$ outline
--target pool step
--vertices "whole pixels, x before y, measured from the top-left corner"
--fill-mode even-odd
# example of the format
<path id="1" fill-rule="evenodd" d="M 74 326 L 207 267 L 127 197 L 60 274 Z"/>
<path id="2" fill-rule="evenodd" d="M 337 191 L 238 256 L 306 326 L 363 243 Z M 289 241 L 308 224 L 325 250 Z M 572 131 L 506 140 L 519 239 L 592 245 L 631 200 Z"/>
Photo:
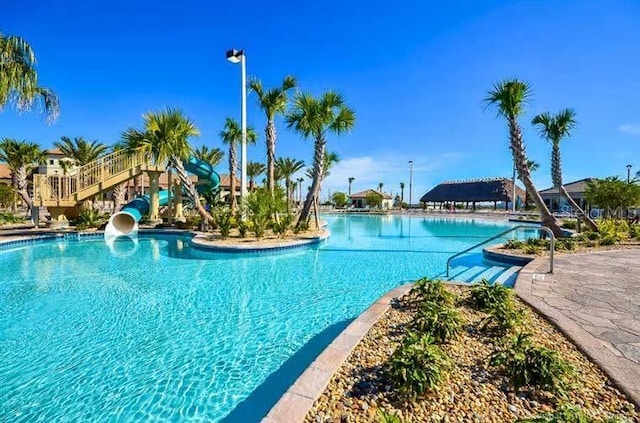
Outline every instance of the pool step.
<path id="1" fill-rule="evenodd" d="M 482 265 L 478 264 L 470 267 L 464 266 L 455 267 L 451 269 L 449 280 L 458 282 L 469 283 L 476 283 L 484 279 L 488 280 L 491 284 L 500 284 L 508 286 L 512 286 L 518 273 L 522 267 L 518 266 L 510 266 Z"/>

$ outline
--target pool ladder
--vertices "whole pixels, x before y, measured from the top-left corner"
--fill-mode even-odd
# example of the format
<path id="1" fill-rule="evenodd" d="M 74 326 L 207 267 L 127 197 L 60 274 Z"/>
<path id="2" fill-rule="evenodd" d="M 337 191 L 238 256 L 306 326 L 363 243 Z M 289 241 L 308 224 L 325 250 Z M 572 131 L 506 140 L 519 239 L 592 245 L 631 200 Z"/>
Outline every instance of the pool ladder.
<path id="1" fill-rule="evenodd" d="M 483 241 L 457 253 L 448 258 L 446 266 L 446 277 L 449 278 L 450 274 L 450 264 L 453 259 L 496 239 L 500 238 L 509 233 L 522 229 L 533 229 L 543 231 L 550 235 L 549 262 L 549 273 L 553 273 L 554 261 L 555 237 L 553 233 L 549 228 L 541 226 L 540 227 L 536 227 L 528 225 L 519 225 L 508 229 Z"/>

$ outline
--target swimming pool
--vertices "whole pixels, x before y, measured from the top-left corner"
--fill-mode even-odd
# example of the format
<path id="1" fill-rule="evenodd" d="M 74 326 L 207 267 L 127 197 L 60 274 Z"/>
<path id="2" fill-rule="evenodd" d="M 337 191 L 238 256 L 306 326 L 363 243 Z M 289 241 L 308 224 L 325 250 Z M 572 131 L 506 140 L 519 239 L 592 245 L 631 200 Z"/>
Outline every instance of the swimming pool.
<path id="1" fill-rule="evenodd" d="M 110 246 L 100 239 L 60 240 L 0 250 L 0 421 L 39 421 L 70 420 L 95 421 L 194 420 L 258 421 L 322 349 L 355 317 L 385 292 L 407 280 L 442 274 L 448 256 L 509 227 L 503 222 L 392 216 L 342 216 L 325 216 L 331 235 L 328 241 L 317 246 L 276 254 L 237 255 L 196 250 L 182 236 L 142 235 L 137 244 L 121 240 Z"/>

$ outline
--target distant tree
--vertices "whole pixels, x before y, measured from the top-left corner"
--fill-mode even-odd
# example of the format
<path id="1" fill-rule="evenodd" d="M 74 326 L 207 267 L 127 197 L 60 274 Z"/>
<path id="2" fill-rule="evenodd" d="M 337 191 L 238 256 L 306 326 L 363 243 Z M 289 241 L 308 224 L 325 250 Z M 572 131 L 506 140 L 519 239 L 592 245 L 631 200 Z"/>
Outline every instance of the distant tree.
<path id="1" fill-rule="evenodd" d="M 224 157 L 224 151 L 219 148 L 210 148 L 205 145 L 199 147 L 194 150 L 194 156 L 198 159 L 207 163 L 214 167 L 218 166 L 222 161 Z"/>
<path id="2" fill-rule="evenodd" d="M 239 123 L 232 118 L 228 117 L 225 122 L 224 128 L 219 135 L 222 138 L 223 142 L 229 146 L 229 168 L 230 190 L 230 206 L 232 213 L 237 209 L 236 190 L 236 179 L 238 164 L 236 147 L 242 143 L 242 131 Z M 255 144 L 257 140 L 257 134 L 250 126 L 247 130 L 247 144 Z"/>
<path id="3" fill-rule="evenodd" d="M 18 196 L 15 189 L 11 186 L 7 185 L 3 183 L 0 183 L 0 208 L 6 208 L 13 207 L 18 200 Z"/>
<path id="4" fill-rule="evenodd" d="M 347 194 L 343 192 L 338 191 L 333 193 L 331 197 L 331 201 L 333 205 L 339 208 L 342 208 L 347 205 L 348 201 L 348 199 Z"/>
<path id="5" fill-rule="evenodd" d="M 349 177 L 348 180 L 349 187 L 348 190 L 348 194 L 351 195 L 351 192 L 352 184 L 355 179 L 354 177 Z"/>
<path id="6" fill-rule="evenodd" d="M 291 158 L 287 157 L 278 157 L 275 162 L 276 172 L 279 176 L 285 180 L 285 184 L 287 203 L 288 208 L 293 200 L 292 179 L 294 174 L 298 172 L 304 168 L 304 161 Z"/>
<path id="7" fill-rule="evenodd" d="M 257 162 L 249 162 L 247 165 L 247 176 L 249 180 L 249 188 L 253 190 L 255 183 L 255 179 L 266 171 L 266 167 L 263 163 Z"/>
<path id="8" fill-rule="evenodd" d="M 640 185 L 633 183 L 628 183 L 616 177 L 606 177 L 608 178 L 588 182 L 584 197 L 587 202 L 594 206 L 604 210 L 604 217 L 620 217 L 625 213 L 622 211 L 629 207 L 635 207 L 640 205 Z"/>
<path id="9" fill-rule="evenodd" d="M 369 207 L 380 208 L 382 204 L 382 196 L 376 193 L 370 192 L 365 198 L 366 203 Z"/>
<path id="10" fill-rule="evenodd" d="M 0 143 L 0 162 L 6 162 L 11 173 L 12 186 L 27 206 L 29 210 L 32 208 L 33 202 L 28 192 L 29 176 L 36 165 L 44 163 L 46 158 L 44 151 L 40 148 L 38 144 L 22 140 L 17 140 L 8 138 L 4 138 Z"/>
<path id="11" fill-rule="evenodd" d="M 39 104 L 50 122 L 56 120 L 59 114 L 59 99 L 52 90 L 38 85 L 38 76 L 35 68 L 36 58 L 31 46 L 21 37 L 4 35 L 0 32 L 0 112 L 8 105 L 15 105 L 19 111 L 26 111 L 31 110 L 34 104 Z"/>
<path id="12" fill-rule="evenodd" d="M 378 185 L 378 191 L 381 192 L 382 192 L 382 189 L 384 185 L 384 183 L 380 182 Z"/>
<path id="13" fill-rule="evenodd" d="M 400 201 L 401 207 L 404 202 L 404 193 L 405 183 L 403 182 L 401 182 L 400 185 L 401 192 L 400 197 Z"/>

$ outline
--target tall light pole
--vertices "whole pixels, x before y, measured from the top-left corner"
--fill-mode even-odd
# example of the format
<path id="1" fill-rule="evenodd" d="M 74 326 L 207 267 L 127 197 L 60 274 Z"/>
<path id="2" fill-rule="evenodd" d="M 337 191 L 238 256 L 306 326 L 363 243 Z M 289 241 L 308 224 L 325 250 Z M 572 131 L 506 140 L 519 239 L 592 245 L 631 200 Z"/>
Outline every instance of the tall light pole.
<path id="1" fill-rule="evenodd" d="M 412 171 L 413 161 L 411 160 L 409 161 L 408 161 L 410 168 L 409 188 L 409 202 L 408 206 L 409 210 L 411 208 L 412 200 Z"/>
<path id="2" fill-rule="evenodd" d="M 626 165 L 627 171 L 627 183 L 630 183 L 630 175 L 632 166 L 633 165 L 630 164 Z"/>
<path id="3" fill-rule="evenodd" d="M 233 49 L 226 52 L 226 57 L 228 61 L 235 64 L 240 63 L 241 67 L 241 131 L 242 135 L 241 150 L 241 200 L 244 200 L 247 194 L 247 121 L 246 117 L 247 113 L 246 104 L 247 97 L 246 90 L 246 56 L 244 50 L 239 50 Z"/>

